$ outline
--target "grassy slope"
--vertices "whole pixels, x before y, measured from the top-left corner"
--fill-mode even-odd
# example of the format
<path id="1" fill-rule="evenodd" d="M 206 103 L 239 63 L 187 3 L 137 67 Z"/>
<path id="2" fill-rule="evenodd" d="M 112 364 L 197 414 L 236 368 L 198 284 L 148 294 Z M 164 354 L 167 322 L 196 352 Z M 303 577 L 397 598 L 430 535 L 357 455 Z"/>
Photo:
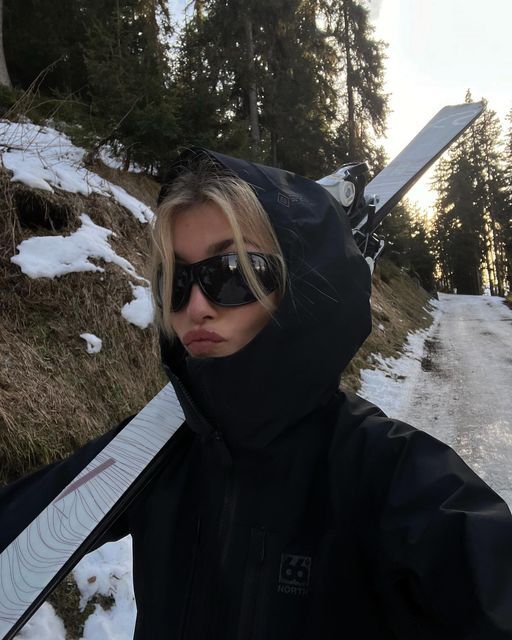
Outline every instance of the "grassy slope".
<path id="1" fill-rule="evenodd" d="M 142 330 L 128 323 L 120 314 L 121 307 L 133 298 L 128 277 L 118 266 L 103 263 L 104 273 L 75 273 L 55 279 L 29 279 L 9 259 L 22 239 L 37 235 L 71 234 L 80 227 L 79 214 L 85 211 L 95 223 L 112 229 L 116 235 L 110 242 L 116 252 L 130 261 L 141 275 L 145 273 L 148 253 L 147 228 L 109 198 L 35 192 L 19 184 L 10 184 L 8 173 L 2 170 L 0 174 L 0 283 L 0 482 L 10 480 L 66 454 L 142 407 L 162 385 L 164 378 L 160 370 L 156 338 L 151 329 Z M 156 186 L 140 176 L 131 178 L 131 192 L 146 200 L 156 193 Z M 84 341 L 78 336 L 83 332 L 94 333 L 103 339 L 103 350 L 95 355 L 87 354 Z"/>
<path id="2" fill-rule="evenodd" d="M 396 357 L 400 355 L 409 332 L 428 327 L 431 323 L 432 317 L 429 312 L 429 294 L 412 278 L 384 258 L 378 264 L 373 277 L 371 302 L 373 327 L 371 334 L 343 374 L 342 385 L 357 392 L 360 385 L 359 371 L 363 368 L 374 368 L 373 354 L 379 353 L 385 357 Z"/>

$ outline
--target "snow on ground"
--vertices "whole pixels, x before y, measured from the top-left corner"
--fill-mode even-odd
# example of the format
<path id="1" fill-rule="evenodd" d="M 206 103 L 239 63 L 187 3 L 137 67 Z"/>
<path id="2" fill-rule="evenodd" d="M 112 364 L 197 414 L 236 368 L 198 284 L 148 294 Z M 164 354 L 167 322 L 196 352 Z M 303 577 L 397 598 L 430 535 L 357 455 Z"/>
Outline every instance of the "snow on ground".
<path id="1" fill-rule="evenodd" d="M 101 606 L 97 605 L 94 613 L 87 619 L 84 629 L 83 640 L 131 640 L 134 632 L 136 613 L 132 576 L 132 563 L 131 559 L 132 549 L 131 537 L 129 536 L 116 543 L 107 543 L 97 550 L 84 557 L 74 570 L 74 577 L 82 595 L 81 606 L 85 607 L 89 599 L 98 593 L 105 596 L 113 596 L 116 604 L 109 610 L 104 610 Z"/>
<path id="2" fill-rule="evenodd" d="M 439 303 L 434 300 L 430 302 L 434 306 L 433 323 L 430 329 L 409 334 L 408 339 L 404 347 L 404 354 L 399 358 L 384 358 L 378 354 L 372 355 L 377 368 L 362 370 L 361 375 L 362 386 L 359 394 L 366 399 L 376 404 L 387 414 L 393 417 L 400 418 L 402 409 L 407 402 L 408 397 L 415 391 L 413 383 L 421 368 L 421 361 L 425 341 L 433 326 L 438 322 L 441 311 Z"/>
<path id="3" fill-rule="evenodd" d="M 128 536 L 115 543 L 108 543 L 83 558 L 73 571 L 74 577 L 81 594 L 80 608 L 84 608 L 89 600 L 98 594 L 114 597 L 115 603 L 111 609 L 104 609 L 97 604 L 95 610 L 86 620 L 82 640 L 132 640 L 135 626 L 136 612 L 132 576 L 132 538 Z M 65 640 L 65 628 L 50 604 L 44 603 L 14 640 Z"/>
<path id="4" fill-rule="evenodd" d="M 128 210 L 142 223 L 152 222 L 154 215 L 150 208 L 131 196 L 123 189 L 101 178 L 83 166 L 85 150 L 73 145 L 67 136 L 51 128 L 38 126 L 29 122 L 17 123 L 0 120 L 0 146 L 3 165 L 13 174 L 11 180 L 15 182 L 21 182 L 34 189 L 54 191 L 54 187 L 65 191 L 87 195 L 97 193 L 111 197 Z M 24 241 L 17 247 L 18 253 L 10 259 L 18 265 L 25 274 L 32 278 L 47 277 L 52 278 L 79 271 L 104 272 L 102 268 L 91 262 L 89 258 L 98 259 L 117 264 L 132 278 L 148 283 L 145 279 L 137 274 L 130 262 L 115 253 L 107 240 L 114 233 L 109 229 L 94 224 L 87 214 L 83 213 L 80 217 L 83 227 L 68 236 L 52 236 L 34 237 Z M 126 320 L 142 328 L 146 328 L 153 321 L 154 307 L 149 287 L 133 286 L 134 299 L 120 310 Z"/>
<path id="5" fill-rule="evenodd" d="M 79 230 L 67 236 L 53 236 L 33 237 L 23 241 L 17 246 L 18 254 L 12 257 L 11 261 L 19 266 L 23 273 L 32 278 L 46 277 L 52 278 L 70 273 L 83 271 L 104 272 L 104 269 L 89 261 L 90 257 L 117 264 L 132 277 L 148 282 L 144 278 L 138 275 L 129 261 L 117 255 L 108 243 L 108 238 L 115 234 L 110 229 L 94 224 L 87 214 L 80 214 L 82 226 Z"/>
<path id="6" fill-rule="evenodd" d="M 62 622 L 55 613 L 53 607 L 48 603 L 44 603 L 36 613 L 26 624 L 15 638 L 15 640 L 65 640 L 65 630 Z"/>
<path id="7" fill-rule="evenodd" d="M 83 333 L 79 336 L 85 340 L 87 344 L 86 349 L 89 354 L 95 354 L 100 352 L 102 347 L 102 340 L 93 334 L 89 333 Z"/>
<path id="8" fill-rule="evenodd" d="M 137 286 L 132 286 L 132 290 L 134 297 L 132 301 L 124 305 L 121 311 L 122 316 L 131 323 L 143 329 L 145 329 L 153 320 L 155 311 L 154 307 L 153 298 L 149 287 Z"/>
<path id="9" fill-rule="evenodd" d="M 512 414 L 510 410 L 510 391 L 512 385 L 512 312 L 503 303 L 503 299 L 489 296 L 470 296 L 441 294 L 432 325 L 428 331 L 411 336 L 403 359 L 380 361 L 380 370 L 362 372 L 363 385 L 360 394 L 381 407 L 388 415 L 398 418 L 426 431 L 453 447 L 470 466 L 512 507 Z"/>
<path id="10" fill-rule="evenodd" d="M 106 145 L 101 147 L 98 154 L 100 159 L 105 165 L 115 169 L 123 169 L 124 164 L 114 152 L 110 146 Z M 141 173 L 145 170 L 138 165 L 134 163 L 130 163 L 129 168 L 130 173 Z"/>
<path id="11" fill-rule="evenodd" d="M 66 135 L 49 127 L 42 127 L 29 122 L 12 122 L 0 119 L 0 147 L 5 149 L 1 156 L 4 167 L 13 173 L 12 181 L 24 183 L 31 187 L 52 191 L 54 187 L 73 193 L 79 193 L 86 196 L 95 193 L 111 197 L 127 209 L 142 223 L 152 221 L 154 214 L 150 208 L 131 196 L 123 189 L 100 177 L 83 166 L 83 161 L 86 151 L 74 145 Z"/>

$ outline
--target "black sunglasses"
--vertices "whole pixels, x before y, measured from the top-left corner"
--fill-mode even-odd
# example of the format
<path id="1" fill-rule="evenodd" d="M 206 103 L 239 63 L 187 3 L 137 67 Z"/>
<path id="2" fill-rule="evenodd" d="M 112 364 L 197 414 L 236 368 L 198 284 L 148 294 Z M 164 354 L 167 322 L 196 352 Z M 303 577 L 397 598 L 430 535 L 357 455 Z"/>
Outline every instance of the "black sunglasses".
<path id="1" fill-rule="evenodd" d="M 173 311 L 179 311 L 188 304 L 193 283 L 197 283 L 203 293 L 209 300 L 217 305 L 227 307 L 244 305 L 257 300 L 245 279 L 242 272 L 238 253 L 229 253 L 212 257 L 192 264 L 175 263 L 171 302 Z M 275 290 L 278 286 L 278 281 L 276 275 L 276 258 L 272 255 L 248 251 L 247 255 L 251 265 L 264 291 L 268 294 Z M 161 269 L 157 275 L 157 304 L 162 308 L 162 274 Z"/>

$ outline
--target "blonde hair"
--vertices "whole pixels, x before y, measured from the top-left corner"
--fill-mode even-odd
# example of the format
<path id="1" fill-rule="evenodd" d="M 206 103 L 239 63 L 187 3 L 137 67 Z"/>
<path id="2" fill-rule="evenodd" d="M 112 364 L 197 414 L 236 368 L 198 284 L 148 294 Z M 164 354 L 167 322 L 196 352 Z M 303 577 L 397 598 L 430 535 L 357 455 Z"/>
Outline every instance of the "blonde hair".
<path id="1" fill-rule="evenodd" d="M 222 210 L 231 228 L 236 251 L 239 255 L 242 273 L 256 299 L 272 314 L 276 306 L 268 299 L 268 295 L 260 283 L 247 254 L 245 238 L 256 244 L 260 250 L 274 255 L 276 259 L 274 268 L 278 283 L 278 295 L 283 296 L 287 279 L 287 272 L 284 257 L 276 235 L 268 216 L 249 184 L 235 175 L 222 170 L 208 162 L 199 164 L 192 169 L 185 170 L 174 179 L 170 188 L 157 210 L 156 220 L 152 228 L 152 273 L 151 277 L 153 298 L 162 302 L 156 309 L 156 326 L 169 338 L 175 338 L 170 319 L 171 311 L 172 287 L 175 259 L 173 243 L 172 226 L 173 216 L 198 204 L 213 203 Z M 157 291 L 160 272 L 162 277 L 161 290 Z"/>

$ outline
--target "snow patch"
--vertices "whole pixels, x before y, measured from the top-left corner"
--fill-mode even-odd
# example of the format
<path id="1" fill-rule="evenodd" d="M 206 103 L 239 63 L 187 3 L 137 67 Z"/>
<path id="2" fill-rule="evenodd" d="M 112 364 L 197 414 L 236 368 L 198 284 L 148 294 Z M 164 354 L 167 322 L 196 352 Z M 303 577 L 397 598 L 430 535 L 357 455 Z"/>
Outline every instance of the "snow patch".
<path id="1" fill-rule="evenodd" d="M 150 287 L 136 286 L 132 286 L 132 290 L 134 297 L 132 301 L 124 305 L 121 311 L 122 316 L 129 322 L 143 329 L 147 328 L 153 321 L 155 312 L 153 300 Z"/>
<path id="2" fill-rule="evenodd" d="M 80 215 L 82 226 L 79 230 L 68 236 L 51 236 L 33 237 L 23 241 L 17 248 L 19 253 L 11 258 L 12 262 L 18 265 L 25 274 L 32 278 L 46 277 L 51 278 L 74 272 L 86 271 L 103 272 L 104 269 L 90 262 L 88 258 L 95 258 L 116 264 L 132 277 L 148 282 L 144 278 L 138 275 L 130 262 L 116 254 L 108 243 L 108 238 L 115 235 L 112 231 L 94 223 L 86 213 Z"/>
<path id="3" fill-rule="evenodd" d="M 154 216 L 153 211 L 146 205 L 131 196 L 123 189 L 100 177 L 83 166 L 83 162 L 86 151 L 82 148 L 76 147 L 66 135 L 48 127 L 42 127 L 29 122 L 12 122 L 0 119 L 0 144 L 7 149 L 1 156 L 5 168 L 12 172 L 12 181 L 21 182 L 32 188 L 53 191 L 52 186 L 73 193 L 79 193 L 86 196 L 95 193 L 112 197 L 129 211 L 142 223 L 152 222 Z"/>
<path id="4" fill-rule="evenodd" d="M 103 145 L 99 150 L 98 156 L 101 161 L 107 166 L 114 169 L 123 169 L 124 163 L 118 156 L 112 148 L 108 145 Z M 140 173 L 144 171 L 143 168 L 136 164 L 130 162 L 129 171 L 133 173 Z"/>
<path id="5" fill-rule="evenodd" d="M 361 370 L 361 386 L 360 395 L 369 401 L 377 405 L 387 414 L 395 418 L 400 418 L 402 407 L 406 405 L 413 385 L 409 383 L 406 387 L 402 384 L 405 379 L 412 378 L 421 370 L 421 361 L 425 340 L 432 329 L 409 333 L 402 357 L 396 358 L 384 358 L 379 354 L 374 354 L 373 359 L 378 368 Z"/>
<path id="6" fill-rule="evenodd" d="M 89 333 L 83 333 L 79 336 L 87 342 L 86 350 L 87 348 L 87 353 L 91 354 L 95 354 L 100 352 L 102 347 L 102 340 L 93 334 Z"/>
<path id="7" fill-rule="evenodd" d="M 421 370 L 421 362 L 423 354 L 425 341 L 432 333 L 439 322 L 443 312 L 442 307 L 438 300 L 431 299 L 428 304 L 434 311 L 428 312 L 432 317 L 432 323 L 428 329 L 410 333 L 404 346 L 404 353 L 398 358 L 384 358 L 379 354 L 374 354 L 373 359 L 378 368 L 361 370 L 361 383 L 360 396 L 377 405 L 388 415 L 397 419 L 404 419 L 403 412 L 413 391 L 414 381 Z M 379 325 L 379 329 L 385 330 L 383 326 Z M 403 383 L 407 380 L 407 384 Z"/>
<path id="8" fill-rule="evenodd" d="M 62 621 L 56 614 L 54 609 L 49 603 L 45 602 L 36 612 L 33 616 L 22 629 L 18 635 L 16 635 L 14 640 L 65 640 L 66 636 L 65 629 Z"/>
<path id="9" fill-rule="evenodd" d="M 47 181 L 21 169 L 19 170 L 14 170 L 11 182 L 18 182 L 23 183 L 31 188 L 36 189 L 52 192 L 53 194 L 54 190 Z"/>
<path id="10" fill-rule="evenodd" d="M 128 640 L 133 638 L 136 615 L 136 610 L 132 576 L 132 540 L 130 535 L 117 542 L 105 544 L 95 551 L 85 556 L 73 571 L 74 577 L 81 594 L 80 606 L 82 610 L 90 599 L 97 594 L 114 598 L 115 602 L 111 609 L 107 610 L 97 605 L 93 614 L 85 622 L 83 640 Z"/>

